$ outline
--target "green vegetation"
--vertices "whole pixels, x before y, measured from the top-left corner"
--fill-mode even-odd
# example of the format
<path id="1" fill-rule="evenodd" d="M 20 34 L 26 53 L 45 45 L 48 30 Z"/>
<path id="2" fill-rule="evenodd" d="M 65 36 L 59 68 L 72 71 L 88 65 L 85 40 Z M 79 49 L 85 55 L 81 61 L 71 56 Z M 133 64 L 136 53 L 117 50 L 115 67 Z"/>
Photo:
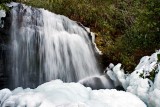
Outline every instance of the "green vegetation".
<path id="1" fill-rule="evenodd" d="M 1 0 L 0 3 L 0 4 L 5 3 L 11 2 L 12 1 L 16 1 L 14 0 Z"/>
<path id="2" fill-rule="evenodd" d="M 151 70 L 153 71 L 150 71 L 148 76 L 144 76 L 145 74 L 144 73 L 146 72 L 142 71 L 144 72 L 139 75 L 139 76 L 144 79 L 144 78 L 148 78 L 149 79 L 153 82 L 154 82 L 155 77 L 158 72 L 159 72 L 158 65 L 158 64 Z"/>
<path id="3" fill-rule="evenodd" d="M 150 76 L 148 77 L 153 83 L 154 81 L 155 77 L 157 73 L 156 74 L 156 69 L 154 69 L 150 72 Z"/>
<path id="4" fill-rule="evenodd" d="M 160 54 L 157 54 L 157 57 L 159 63 L 160 61 Z"/>
<path id="5" fill-rule="evenodd" d="M 44 8 L 49 10 L 55 13 L 60 14 L 67 16 L 72 19 L 80 22 L 84 25 L 91 28 L 92 31 L 96 33 L 96 41 L 98 46 L 100 50 L 104 53 L 102 57 L 102 64 L 105 66 L 111 62 L 116 63 L 121 62 L 125 66 L 125 70 L 132 71 L 137 63 L 138 63 L 140 58 L 145 55 L 152 54 L 155 50 L 160 48 L 160 37 L 159 39 L 160 31 L 160 0 L 16 0 L 17 2 L 21 2 L 31 6 Z M 1 0 L 5 2 L 11 0 Z"/>
<path id="6" fill-rule="evenodd" d="M 1 0 L 0 3 L 0 10 L 10 11 L 9 10 L 9 8 L 4 4 L 7 3 L 15 0 Z"/>
<path id="7" fill-rule="evenodd" d="M 142 79 L 146 78 L 150 79 L 153 83 L 155 79 L 155 77 L 159 71 L 158 66 L 159 63 L 157 63 L 155 67 L 150 71 L 149 70 L 149 75 L 143 74 L 147 72 L 143 71 L 143 73 L 140 73 L 139 77 L 144 78 Z M 159 54 L 158 53 L 158 55 L 159 55 Z"/>

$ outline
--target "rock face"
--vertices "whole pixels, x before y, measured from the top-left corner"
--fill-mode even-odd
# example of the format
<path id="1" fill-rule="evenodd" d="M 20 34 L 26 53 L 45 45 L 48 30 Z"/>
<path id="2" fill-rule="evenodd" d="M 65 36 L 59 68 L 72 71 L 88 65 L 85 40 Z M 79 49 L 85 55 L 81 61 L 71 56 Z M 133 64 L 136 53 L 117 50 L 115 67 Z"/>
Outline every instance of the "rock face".
<path id="1" fill-rule="evenodd" d="M 4 23 L 2 19 L 3 19 L 4 16 L 5 18 L 6 14 L 4 10 L 0 10 L 0 27 L 3 28 L 4 27 Z"/>
<path id="2" fill-rule="evenodd" d="M 6 65 L 5 62 L 6 64 L 5 55 L 5 51 L 1 49 L 0 52 L 0 89 L 7 87 L 7 75 L 5 71 L 7 70 L 5 70 L 6 66 L 5 68 Z"/>
<path id="3" fill-rule="evenodd" d="M 1 17 L 1 21 L 4 22 L 3 25 L 4 23 L 3 27 L 0 27 L 0 89 L 8 87 L 8 80 L 9 80 L 8 76 L 8 72 L 7 65 L 8 65 L 7 58 L 9 57 L 8 52 L 9 48 L 7 44 L 8 44 L 9 40 L 9 31 L 11 23 L 9 22 L 11 22 L 10 19 L 10 13 L 8 13 L 10 12 L 6 13 L 6 17 Z"/>

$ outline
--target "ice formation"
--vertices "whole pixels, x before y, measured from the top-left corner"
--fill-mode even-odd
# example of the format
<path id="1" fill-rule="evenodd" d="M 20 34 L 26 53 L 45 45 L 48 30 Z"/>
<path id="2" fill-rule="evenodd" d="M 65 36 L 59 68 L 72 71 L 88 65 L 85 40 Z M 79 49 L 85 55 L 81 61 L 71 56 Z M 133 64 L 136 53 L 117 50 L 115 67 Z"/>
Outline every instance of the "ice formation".
<path id="1" fill-rule="evenodd" d="M 106 89 L 96 90 L 91 90 L 91 88 L 87 88 L 82 85 L 78 83 L 64 83 L 60 80 L 55 80 L 41 85 L 35 89 L 31 89 L 27 88 L 28 89 L 16 88 L 15 90 L 11 91 L 7 89 L 4 89 L 0 91 L 0 106 L 3 107 L 52 107 L 146 107 L 146 106 L 139 98 L 132 94 L 128 92 L 120 91 L 118 91 L 114 89 L 110 90 Z"/>
<path id="2" fill-rule="evenodd" d="M 96 43 L 95 42 L 95 33 L 91 32 L 92 40 L 92 42 L 95 48 L 96 52 L 100 55 L 104 54 L 102 52 L 102 51 L 99 50 Z M 90 32 L 90 31 L 89 30 L 89 32 Z"/>
<path id="3" fill-rule="evenodd" d="M 112 63 L 107 69 L 107 73 L 110 77 L 112 80 L 120 82 L 124 88 L 127 92 L 130 92 L 136 95 L 145 102 L 148 106 L 149 107 L 160 107 L 160 72 L 160 63 L 158 57 L 159 53 L 160 55 L 160 50 L 154 53 L 150 56 L 145 56 L 142 58 L 141 58 L 140 62 L 135 69 L 135 71 L 130 74 L 124 74 L 123 68 L 122 70 L 121 68 L 121 64 L 117 64 L 115 67 Z"/>

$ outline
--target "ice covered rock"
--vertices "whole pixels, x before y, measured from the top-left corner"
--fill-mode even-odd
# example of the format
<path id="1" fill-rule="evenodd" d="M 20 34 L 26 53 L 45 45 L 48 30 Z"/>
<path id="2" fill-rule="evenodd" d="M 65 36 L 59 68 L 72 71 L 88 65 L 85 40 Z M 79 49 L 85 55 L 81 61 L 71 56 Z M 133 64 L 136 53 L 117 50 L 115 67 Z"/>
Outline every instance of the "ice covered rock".
<path id="1" fill-rule="evenodd" d="M 127 74 L 125 74 L 123 69 L 121 69 L 121 64 L 120 63 L 114 66 L 115 65 L 111 63 L 109 66 L 109 67 L 106 68 L 106 72 L 109 77 L 110 77 L 114 84 L 114 86 L 121 86 L 125 89 L 126 89 L 128 85 L 127 86 L 126 79 Z"/>
<path id="2" fill-rule="evenodd" d="M 132 94 L 128 92 L 120 91 L 114 90 L 116 89 L 110 90 L 106 89 L 98 90 L 91 90 L 91 88 L 87 88 L 82 85 L 78 83 L 64 83 L 60 80 L 55 80 L 41 85 L 35 89 L 31 89 L 27 88 L 27 89 L 18 88 L 12 91 L 8 90 L 9 89 L 0 90 L 0 106 L 3 107 L 8 107 L 6 106 L 13 107 L 146 107 L 146 106 L 139 98 Z"/>
<path id="3" fill-rule="evenodd" d="M 154 53 L 150 56 L 145 56 L 142 58 L 141 59 L 139 63 L 136 67 L 134 71 L 130 74 L 124 74 L 123 68 L 122 70 L 121 68 L 121 64 L 118 64 L 114 66 L 115 65 L 111 64 L 109 66 L 106 70 L 108 72 L 106 72 L 113 81 L 117 81 L 116 83 L 120 82 L 126 91 L 132 93 L 136 95 L 148 105 L 148 107 L 160 107 L 160 102 L 159 104 L 160 98 L 160 63 L 158 58 L 158 54 L 160 54 L 160 50 Z"/>
<path id="4" fill-rule="evenodd" d="M 148 106 L 151 107 L 160 107 L 160 90 L 159 89 L 155 89 L 149 93 L 148 98 Z"/>
<path id="5" fill-rule="evenodd" d="M 154 93 L 158 92 L 160 85 L 159 83 L 160 79 L 159 75 L 160 75 L 159 73 L 156 75 L 156 72 L 159 72 L 160 69 L 159 68 L 159 64 L 157 56 L 157 54 L 160 54 L 160 51 L 158 51 L 156 52 L 150 56 L 144 56 L 140 61 L 140 62 L 135 69 L 136 70 L 132 73 L 131 74 L 128 78 L 129 81 L 128 82 L 129 86 L 127 87 L 127 91 L 132 93 L 140 97 L 144 102 L 149 103 L 149 105 L 151 105 L 153 102 L 152 98 L 151 97 L 151 96 L 158 95 L 158 93 L 156 94 Z M 160 100 L 160 96 L 156 96 L 155 98 L 158 98 L 159 102 Z M 151 107 L 155 107 L 156 106 L 149 106 Z M 152 78 L 156 78 L 154 79 L 152 81 Z M 156 107 L 159 107 L 160 105 L 159 106 L 157 105 Z M 155 74 L 155 77 L 152 76 L 154 76 Z M 152 72 L 152 75 L 151 74 Z"/>

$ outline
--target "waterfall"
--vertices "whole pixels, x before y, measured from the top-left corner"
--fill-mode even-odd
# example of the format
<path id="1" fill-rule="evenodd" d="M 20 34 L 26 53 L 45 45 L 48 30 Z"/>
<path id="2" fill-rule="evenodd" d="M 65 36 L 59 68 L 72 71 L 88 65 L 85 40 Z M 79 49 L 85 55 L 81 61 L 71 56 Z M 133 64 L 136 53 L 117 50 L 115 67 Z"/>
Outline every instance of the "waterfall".
<path id="1" fill-rule="evenodd" d="M 99 70 L 97 66 L 96 59 L 94 54 L 93 45 L 86 30 L 75 22 L 66 17 L 61 15 L 57 15 L 46 10 L 42 9 L 33 8 L 22 4 L 14 4 L 11 11 L 11 29 L 10 27 L 11 40 L 10 44 L 11 46 L 11 50 L 10 54 L 11 60 L 11 66 L 10 64 L 12 75 L 11 73 L 11 78 L 10 83 L 13 88 L 20 86 L 25 87 L 34 87 L 45 82 L 56 79 L 60 79 L 66 82 L 76 82 L 81 79 L 86 77 L 95 75 L 99 74 Z"/>

